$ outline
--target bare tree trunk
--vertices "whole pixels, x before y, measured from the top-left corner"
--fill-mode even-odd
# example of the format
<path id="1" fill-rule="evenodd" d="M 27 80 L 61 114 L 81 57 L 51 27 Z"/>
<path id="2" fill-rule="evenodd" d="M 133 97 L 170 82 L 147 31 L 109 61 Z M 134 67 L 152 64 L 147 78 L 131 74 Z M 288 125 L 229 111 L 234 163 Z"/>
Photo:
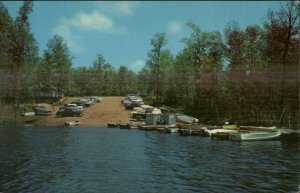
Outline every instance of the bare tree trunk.
<path id="1" fill-rule="evenodd" d="M 281 113 L 281 114 L 279 121 L 280 126 L 282 123 L 283 116 L 286 109 L 284 108 Z"/>
<path id="2" fill-rule="evenodd" d="M 212 99 L 212 104 L 214 105 L 216 113 L 217 119 L 217 123 L 219 123 L 219 114 L 217 104 L 216 99 L 212 98 L 211 101 Z"/>

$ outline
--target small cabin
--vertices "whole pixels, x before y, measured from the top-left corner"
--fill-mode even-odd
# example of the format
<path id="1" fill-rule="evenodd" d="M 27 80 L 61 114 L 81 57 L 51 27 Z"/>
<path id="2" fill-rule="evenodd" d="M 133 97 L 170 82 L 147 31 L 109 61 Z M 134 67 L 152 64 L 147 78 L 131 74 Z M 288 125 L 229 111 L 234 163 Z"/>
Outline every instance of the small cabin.
<path id="1" fill-rule="evenodd" d="M 34 96 L 37 98 L 41 98 L 54 99 L 63 98 L 65 96 L 65 92 L 61 89 L 55 88 L 50 88 L 43 87 L 36 89 L 34 92 Z"/>

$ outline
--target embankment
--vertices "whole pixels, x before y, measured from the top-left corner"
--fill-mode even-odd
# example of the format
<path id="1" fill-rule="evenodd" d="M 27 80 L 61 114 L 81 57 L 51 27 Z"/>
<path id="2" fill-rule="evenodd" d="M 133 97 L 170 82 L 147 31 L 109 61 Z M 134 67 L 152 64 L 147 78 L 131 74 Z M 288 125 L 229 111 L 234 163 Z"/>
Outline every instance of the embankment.
<path id="1" fill-rule="evenodd" d="M 76 121 L 76 120 L 80 121 L 80 125 L 90 127 L 88 126 L 95 127 L 106 127 L 107 123 L 111 122 L 126 123 L 130 121 L 130 111 L 126 110 L 121 103 L 122 97 L 102 97 L 104 100 L 100 103 L 96 103 L 90 107 L 86 108 L 85 109 L 82 117 L 56 117 L 56 113 L 60 107 L 57 105 L 52 105 L 52 112 L 51 116 L 46 116 L 41 118 L 34 123 L 40 125 L 62 125 L 68 121 Z M 69 97 L 63 102 L 66 104 L 72 102 L 80 97 Z"/>

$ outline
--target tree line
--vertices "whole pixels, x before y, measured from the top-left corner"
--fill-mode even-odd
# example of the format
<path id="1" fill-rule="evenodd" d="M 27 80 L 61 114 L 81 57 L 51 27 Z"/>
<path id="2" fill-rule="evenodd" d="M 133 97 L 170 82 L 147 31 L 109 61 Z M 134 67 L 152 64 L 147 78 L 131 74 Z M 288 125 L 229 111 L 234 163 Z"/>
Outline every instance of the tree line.
<path id="1" fill-rule="evenodd" d="M 189 114 L 198 117 L 202 123 L 221 123 L 227 120 L 237 124 L 273 125 L 295 127 L 300 127 L 300 102 L 299 21 L 299 3 L 291 1 L 281 3 L 281 8 L 276 11 L 268 11 L 266 19 L 262 25 L 250 25 L 242 29 L 236 21 L 229 22 L 222 33 L 218 31 L 208 32 L 202 30 L 200 26 L 190 21 L 186 24 L 191 30 L 191 34 L 187 37 L 183 38 L 184 48 L 174 56 L 170 50 L 164 48 L 168 42 L 165 33 L 156 33 L 150 41 L 152 48 L 148 53 L 146 65 L 140 72 L 136 73 L 129 69 L 124 65 L 116 69 L 113 65 L 107 62 L 100 52 L 90 67 L 72 67 L 72 58 L 68 46 L 60 36 L 55 35 L 48 41 L 47 48 L 40 58 L 38 54 L 39 50 L 33 34 L 30 30 L 29 15 L 33 10 L 33 3 L 25 0 L 15 19 L 10 16 L 6 7 L 0 1 L 0 84 L 1 88 L 0 99 L 1 103 L 7 103 L 11 102 L 16 103 L 35 101 L 33 93 L 36 88 L 43 87 L 64 89 L 69 96 L 87 95 L 118 96 L 140 92 L 152 97 L 156 105 L 165 105 L 182 110 Z"/>

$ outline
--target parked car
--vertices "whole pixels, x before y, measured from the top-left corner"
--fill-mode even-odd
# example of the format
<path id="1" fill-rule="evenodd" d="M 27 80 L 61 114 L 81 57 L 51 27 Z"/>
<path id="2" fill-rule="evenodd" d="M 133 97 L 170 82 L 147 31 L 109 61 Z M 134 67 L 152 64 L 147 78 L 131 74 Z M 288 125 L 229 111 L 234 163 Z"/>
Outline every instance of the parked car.
<path id="1" fill-rule="evenodd" d="M 90 99 L 95 101 L 96 102 L 100 103 L 103 99 L 101 97 L 93 96 L 91 97 L 90 98 Z"/>
<path id="2" fill-rule="evenodd" d="M 95 104 L 95 101 L 90 99 L 85 98 L 84 99 L 80 99 L 77 101 L 84 103 L 82 104 L 86 107 L 92 106 L 91 105 Z"/>
<path id="3" fill-rule="evenodd" d="M 94 100 L 83 98 L 85 99 L 80 99 L 72 102 L 72 104 L 77 104 L 75 105 L 81 106 L 88 107 L 95 103 L 95 101 Z"/>
<path id="4" fill-rule="evenodd" d="M 77 100 L 75 101 L 74 101 L 70 104 L 76 104 L 77 106 L 81 106 L 85 107 L 84 102 Z"/>
<path id="5" fill-rule="evenodd" d="M 129 103 L 125 103 L 125 109 L 130 109 L 131 110 L 135 107 L 140 107 L 143 103 L 139 101 L 132 101 Z"/>
<path id="6" fill-rule="evenodd" d="M 81 110 L 77 110 L 73 108 L 65 108 L 63 109 L 59 109 L 61 110 L 57 111 L 56 116 L 64 117 L 71 116 L 81 116 L 83 115 L 83 111 Z"/>
<path id="7" fill-rule="evenodd" d="M 67 106 L 65 105 L 61 107 L 60 106 L 59 110 L 64 109 L 73 109 L 79 111 L 77 110 L 83 111 L 84 109 L 84 107 L 82 106 L 76 106 L 78 105 L 74 106 Z"/>
<path id="8" fill-rule="evenodd" d="M 34 109 L 35 115 L 50 116 L 51 115 L 51 111 L 48 110 L 40 107 L 34 107 Z"/>

